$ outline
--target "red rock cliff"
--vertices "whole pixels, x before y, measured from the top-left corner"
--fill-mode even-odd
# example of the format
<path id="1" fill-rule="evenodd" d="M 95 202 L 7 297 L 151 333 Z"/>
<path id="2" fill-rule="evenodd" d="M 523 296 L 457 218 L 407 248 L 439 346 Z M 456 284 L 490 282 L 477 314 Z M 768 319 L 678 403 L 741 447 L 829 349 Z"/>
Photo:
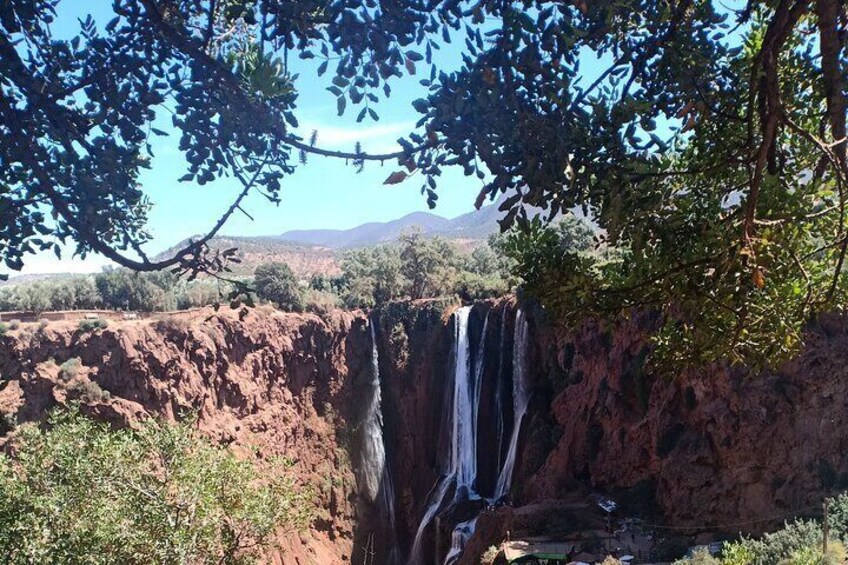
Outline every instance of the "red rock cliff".
<path id="1" fill-rule="evenodd" d="M 210 310 L 193 317 L 170 318 L 163 321 L 113 322 L 107 329 L 84 333 L 71 323 L 54 322 L 41 329 L 28 323 L 0 338 L 0 408 L 7 421 L 23 422 L 42 419 L 46 410 L 82 393 L 83 410 L 123 426 L 153 413 L 173 420 L 188 412 L 197 412 L 199 427 L 217 441 L 240 448 L 255 447 L 258 457 L 283 456 L 294 461 L 293 472 L 317 491 L 318 513 L 310 531 L 283 536 L 284 552 L 274 560 L 285 564 L 342 563 L 350 560 L 359 536 L 366 535 L 357 526 L 357 495 L 349 456 L 356 417 L 357 384 L 370 372 L 370 341 L 363 316 L 339 313 L 324 320 L 312 315 L 271 314 L 255 309 L 241 319 L 233 313 L 217 315 Z M 80 368 L 62 371 L 60 365 L 73 358 L 80 358 Z"/>

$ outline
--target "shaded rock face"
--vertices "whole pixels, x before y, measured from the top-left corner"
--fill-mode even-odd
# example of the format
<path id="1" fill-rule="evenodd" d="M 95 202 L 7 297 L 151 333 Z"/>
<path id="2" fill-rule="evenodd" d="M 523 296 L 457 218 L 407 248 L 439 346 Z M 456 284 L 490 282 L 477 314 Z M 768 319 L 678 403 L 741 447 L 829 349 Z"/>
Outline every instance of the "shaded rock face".
<path id="1" fill-rule="evenodd" d="M 292 473 L 315 490 L 318 513 L 309 532 L 280 534 L 284 551 L 272 560 L 283 564 L 340 563 L 350 561 L 355 547 L 368 531 L 367 514 L 358 496 L 349 461 L 361 386 L 370 379 L 370 339 L 364 317 L 339 313 L 325 321 L 313 315 L 268 314 L 256 309 L 240 320 L 234 315 L 205 312 L 203 316 L 155 322 L 129 322 L 112 324 L 109 328 L 91 333 L 80 332 L 73 324 L 52 323 L 42 330 L 27 326 L 0 338 L 0 412 L 14 416 L 18 423 L 41 420 L 47 410 L 71 398 L 75 389 L 91 390 L 94 382 L 106 393 L 89 394 L 83 401 L 82 410 L 121 427 L 152 414 L 175 420 L 192 411 L 197 414 L 199 428 L 217 442 L 232 445 L 247 457 L 285 457 L 293 462 Z M 78 367 L 70 371 L 60 365 L 72 358 L 80 358 Z"/>
<path id="2" fill-rule="evenodd" d="M 812 328 L 807 350 L 776 372 L 755 375 L 741 368 L 713 366 L 682 373 L 673 379 L 643 373 L 650 332 L 657 326 L 654 317 L 643 313 L 609 327 L 592 322 L 570 332 L 546 322 L 544 311 L 525 304 L 530 322 L 530 346 L 526 354 L 532 392 L 528 413 L 523 422 L 510 498 L 511 506 L 532 506 L 551 499 L 572 500 L 577 492 L 595 491 L 611 496 L 629 513 L 655 522 L 731 533 L 764 531 L 779 526 L 783 516 L 808 512 L 829 494 L 848 487 L 848 460 L 841 456 L 848 447 L 848 322 L 828 315 Z M 380 313 L 380 342 L 388 447 L 397 485 L 403 547 L 408 545 L 427 504 L 427 495 L 443 469 L 447 440 L 443 417 L 452 385 L 450 316 L 439 308 L 406 306 Z M 469 321 L 470 343 L 476 348 L 486 312 L 489 317 L 479 415 L 477 490 L 490 497 L 511 429 L 512 344 L 516 304 L 508 300 L 476 304 Z M 509 512 L 485 512 L 459 563 L 477 563 L 484 549 L 501 541 Z M 453 524 L 447 511 L 439 533 L 427 537 L 428 550 L 445 554 Z"/>
<path id="3" fill-rule="evenodd" d="M 755 532 L 775 525 L 767 518 L 819 505 L 825 495 L 848 487 L 848 461 L 841 455 L 848 446 L 848 337 L 844 320 L 828 315 L 810 331 L 808 348 L 795 360 L 775 372 L 756 375 L 743 370 L 717 366 L 682 373 L 676 379 L 658 378 L 642 373 L 647 337 L 655 322 L 643 314 L 609 329 L 590 324 L 566 335 L 550 331 L 542 338 L 558 356 L 544 362 L 549 367 L 557 366 L 565 377 L 561 390 L 551 402 L 548 414 L 559 438 L 540 469 L 524 477 L 526 496 L 531 499 L 559 494 L 568 489 L 568 479 L 576 477 L 616 495 L 635 510 L 655 514 L 676 525 L 704 525 L 720 529 L 725 524 L 767 519 L 743 528 Z"/>

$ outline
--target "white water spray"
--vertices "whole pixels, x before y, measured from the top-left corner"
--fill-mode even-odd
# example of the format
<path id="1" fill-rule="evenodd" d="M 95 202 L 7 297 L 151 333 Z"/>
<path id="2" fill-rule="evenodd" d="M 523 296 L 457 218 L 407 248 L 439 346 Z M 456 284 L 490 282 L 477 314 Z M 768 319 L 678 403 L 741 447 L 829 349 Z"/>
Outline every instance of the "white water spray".
<path id="1" fill-rule="evenodd" d="M 444 564 L 449 565 L 456 561 L 462 553 L 467 543 L 473 534 L 476 528 L 477 516 L 473 519 L 457 524 L 452 533 L 451 548 L 446 557 Z"/>
<path id="2" fill-rule="evenodd" d="M 362 437 L 361 488 L 363 493 L 371 503 L 376 504 L 382 518 L 389 528 L 388 533 L 389 558 L 387 562 L 393 564 L 399 563 L 400 557 L 395 528 L 395 500 L 393 484 L 386 458 L 381 401 L 381 392 L 378 351 L 374 324 L 372 320 L 369 324 L 372 344 L 372 363 L 365 415 L 362 424 Z"/>
<path id="3" fill-rule="evenodd" d="M 452 402 L 450 414 L 451 448 L 448 471 L 435 486 L 428 497 L 429 502 L 415 536 L 409 560 L 410 565 L 420 565 L 423 536 L 428 526 L 442 508 L 447 494 L 452 486 L 456 486 L 454 499 L 463 497 L 478 498 L 475 488 L 477 469 L 477 421 L 479 398 L 482 385 L 483 348 L 488 322 L 488 315 L 485 321 L 475 367 L 473 383 L 470 378 L 471 370 L 471 362 L 468 331 L 468 323 L 471 307 L 466 305 L 455 312 L 454 361 L 455 366 Z"/>
<path id="4" fill-rule="evenodd" d="M 529 328 L 523 311 L 519 308 L 516 314 L 513 350 L 513 390 L 514 424 L 504 465 L 500 473 L 495 491 L 495 500 L 500 499 L 510 491 L 517 453 L 522 420 L 527 411 L 529 400 L 529 393 L 526 378 L 526 351 L 529 332 Z"/>

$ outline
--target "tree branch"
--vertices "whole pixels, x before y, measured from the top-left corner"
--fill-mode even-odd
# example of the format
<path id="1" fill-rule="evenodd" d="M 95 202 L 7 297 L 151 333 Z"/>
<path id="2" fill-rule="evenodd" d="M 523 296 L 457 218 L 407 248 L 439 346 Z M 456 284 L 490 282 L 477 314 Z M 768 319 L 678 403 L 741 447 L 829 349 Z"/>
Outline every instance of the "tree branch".
<path id="1" fill-rule="evenodd" d="M 240 104 L 256 115 L 266 115 L 272 118 L 274 128 L 281 132 L 280 141 L 306 153 L 343 159 L 369 161 L 383 161 L 404 158 L 437 145 L 428 141 L 408 151 L 403 150 L 390 153 L 376 154 L 336 151 L 318 148 L 304 142 L 287 132 L 287 127 L 278 114 L 261 101 L 257 103 L 249 99 L 244 92 L 243 86 L 233 73 L 207 54 L 204 50 L 198 47 L 189 35 L 181 33 L 165 21 L 158 9 L 154 0 L 137 0 L 144 6 L 150 20 L 163 37 L 179 50 L 189 56 L 195 61 L 204 65 L 222 84 L 227 86 L 230 94 L 234 96 Z"/>

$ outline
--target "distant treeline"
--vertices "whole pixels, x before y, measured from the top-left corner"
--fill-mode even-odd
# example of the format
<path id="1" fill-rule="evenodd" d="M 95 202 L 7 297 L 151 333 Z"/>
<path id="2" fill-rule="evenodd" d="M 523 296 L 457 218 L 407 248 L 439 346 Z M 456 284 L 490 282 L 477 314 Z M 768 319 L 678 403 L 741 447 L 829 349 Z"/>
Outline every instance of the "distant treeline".
<path id="1" fill-rule="evenodd" d="M 298 279 L 290 267 L 282 262 L 272 262 L 256 267 L 253 277 L 242 281 L 254 294 L 253 301 L 273 303 L 281 310 L 323 312 L 336 308 L 369 308 L 392 300 L 458 296 L 465 299 L 489 298 L 510 292 L 520 280 L 528 278 L 527 267 L 519 268 L 522 255 L 539 247 L 537 241 L 518 238 L 513 234 L 492 236 L 487 244 L 466 250 L 454 241 L 438 237 L 426 237 L 416 230 L 401 235 L 397 242 L 347 251 L 340 257 L 341 275 L 315 274 L 307 280 Z M 0 288 L 0 310 L 38 312 L 57 310 L 79 310 L 100 308 L 148 312 L 184 309 L 215 304 L 225 300 L 234 289 L 230 284 L 209 278 L 191 281 L 179 278 L 168 272 L 138 273 L 123 269 L 108 269 L 101 273 L 17 285 Z M 565 249 L 587 248 L 592 239 L 592 231 L 579 221 L 571 220 L 552 230 L 555 246 Z"/>
<path id="2" fill-rule="evenodd" d="M 82 310 L 104 308 L 108 309 L 150 312 L 191 308 L 211 304 L 219 300 L 221 292 L 228 291 L 230 287 L 224 288 L 215 281 L 207 280 L 186 281 L 178 278 L 169 272 L 137 273 L 124 269 L 111 269 L 95 275 L 81 275 L 52 280 L 20 284 L 0 288 L 0 310 L 37 312 L 64 310 Z"/>

